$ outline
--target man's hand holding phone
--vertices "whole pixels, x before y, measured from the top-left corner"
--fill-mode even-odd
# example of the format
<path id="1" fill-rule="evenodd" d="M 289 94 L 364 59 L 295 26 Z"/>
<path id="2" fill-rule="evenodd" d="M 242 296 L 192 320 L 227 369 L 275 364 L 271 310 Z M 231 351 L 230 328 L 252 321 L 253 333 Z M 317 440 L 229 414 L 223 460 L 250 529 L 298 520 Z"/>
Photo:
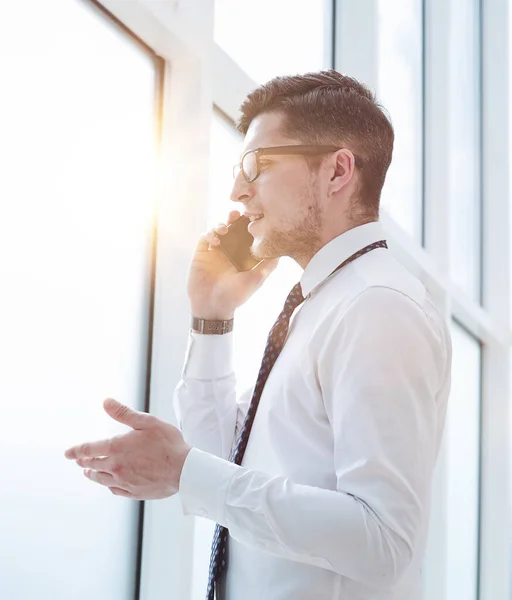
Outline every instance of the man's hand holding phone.
<path id="1" fill-rule="evenodd" d="M 221 237 L 228 234 L 230 225 L 236 222 L 241 216 L 238 211 L 230 211 L 227 224 L 220 224 L 200 238 L 193 257 L 189 273 L 187 288 L 191 306 L 191 313 L 196 317 L 208 320 L 228 320 L 232 318 L 236 309 L 247 301 L 277 267 L 279 258 L 263 260 L 250 270 L 240 271 L 221 248 Z"/>

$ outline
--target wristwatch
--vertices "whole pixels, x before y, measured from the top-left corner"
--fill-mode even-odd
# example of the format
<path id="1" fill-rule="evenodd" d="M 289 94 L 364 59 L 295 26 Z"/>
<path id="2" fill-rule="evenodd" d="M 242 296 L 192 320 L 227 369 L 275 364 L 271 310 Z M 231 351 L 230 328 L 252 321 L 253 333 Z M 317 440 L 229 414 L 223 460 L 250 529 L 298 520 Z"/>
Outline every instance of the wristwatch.
<path id="1" fill-rule="evenodd" d="M 192 332 L 203 334 L 216 334 L 221 335 L 233 331 L 234 319 L 226 320 L 208 320 L 202 319 L 192 316 L 191 325 Z"/>

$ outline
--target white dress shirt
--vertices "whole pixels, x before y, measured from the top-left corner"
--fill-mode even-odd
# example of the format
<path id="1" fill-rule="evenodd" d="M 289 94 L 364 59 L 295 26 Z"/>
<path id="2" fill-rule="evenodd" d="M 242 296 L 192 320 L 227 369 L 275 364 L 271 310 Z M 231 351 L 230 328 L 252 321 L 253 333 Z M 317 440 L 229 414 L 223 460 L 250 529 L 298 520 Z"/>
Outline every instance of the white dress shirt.
<path id="1" fill-rule="evenodd" d="M 227 600 L 419 600 L 421 596 L 420 570 L 427 536 L 432 474 L 442 435 L 450 386 L 451 344 L 448 327 L 422 283 L 403 268 L 388 249 L 375 249 L 328 277 L 341 262 L 370 243 L 387 238 L 378 221 L 354 228 L 331 241 L 312 258 L 300 279 L 305 301 L 292 316 L 287 341 L 265 385 L 241 467 L 227 460 L 247 410 L 253 389 L 237 400 L 232 362 L 233 335 L 204 335 L 191 333 L 182 377 L 175 392 L 175 407 L 185 439 L 193 447 L 185 462 L 179 486 L 183 514 L 206 517 L 229 528 L 228 569 L 218 594 Z"/>

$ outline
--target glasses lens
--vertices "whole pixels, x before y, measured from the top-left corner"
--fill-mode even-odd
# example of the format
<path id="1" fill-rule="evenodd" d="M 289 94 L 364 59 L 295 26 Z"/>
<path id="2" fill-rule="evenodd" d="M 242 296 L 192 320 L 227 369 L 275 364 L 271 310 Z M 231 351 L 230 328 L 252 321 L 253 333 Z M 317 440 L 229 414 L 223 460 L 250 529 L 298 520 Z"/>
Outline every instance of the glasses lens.
<path id="1" fill-rule="evenodd" d="M 242 162 L 242 166 L 246 180 L 249 182 L 253 181 L 257 175 L 257 158 L 255 152 L 248 152 L 244 157 Z"/>

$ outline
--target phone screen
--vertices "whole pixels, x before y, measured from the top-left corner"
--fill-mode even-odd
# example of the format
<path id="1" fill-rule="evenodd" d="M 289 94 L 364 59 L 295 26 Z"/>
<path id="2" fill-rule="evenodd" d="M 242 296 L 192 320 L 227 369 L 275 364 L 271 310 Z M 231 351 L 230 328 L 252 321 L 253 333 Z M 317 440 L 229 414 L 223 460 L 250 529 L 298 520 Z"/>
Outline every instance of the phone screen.
<path id="1" fill-rule="evenodd" d="M 254 238 L 249 232 L 247 228 L 250 221 L 247 217 L 242 216 L 236 221 L 228 226 L 228 233 L 219 237 L 220 243 L 220 247 L 231 261 L 240 271 L 245 271 L 251 269 L 261 261 L 253 257 L 250 251 Z"/>

